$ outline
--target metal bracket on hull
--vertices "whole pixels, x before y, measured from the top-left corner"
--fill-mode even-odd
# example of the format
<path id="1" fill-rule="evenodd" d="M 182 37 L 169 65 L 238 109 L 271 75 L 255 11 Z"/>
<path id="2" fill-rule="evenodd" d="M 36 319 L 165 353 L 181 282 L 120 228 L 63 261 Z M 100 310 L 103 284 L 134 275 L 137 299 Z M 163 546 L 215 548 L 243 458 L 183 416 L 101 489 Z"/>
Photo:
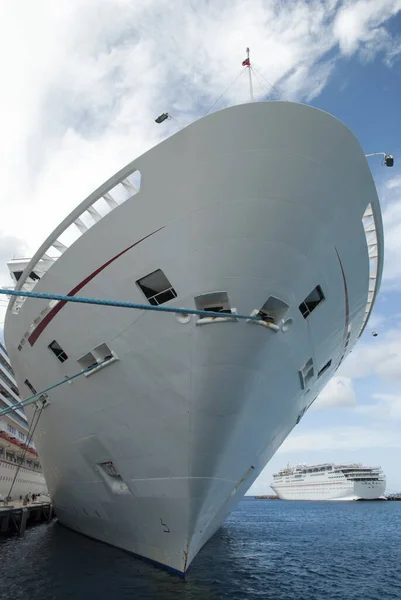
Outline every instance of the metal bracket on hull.
<path id="1" fill-rule="evenodd" d="M 110 491 L 115 494 L 123 495 L 131 493 L 127 485 L 111 460 L 110 460 L 96 464 L 96 469 L 103 479 Z"/>
<path id="2" fill-rule="evenodd" d="M 118 361 L 119 360 L 116 356 L 112 356 L 112 358 L 108 359 L 109 360 L 103 362 L 97 366 L 94 367 L 90 370 L 84 373 L 84 377 L 89 377 L 101 370 L 107 366 Z"/>
<path id="3" fill-rule="evenodd" d="M 205 317 L 199 318 L 196 322 L 196 326 L 204 325 L 213 323 L 234 322 L 238 322 L 238 319 L 234 316 L 230 316 L 229 317 L 230 313 L 224 313 L 228 315 L 228 316 L 215 317 L 217 316 Z M 235 315 L 237 311 L 234 307 L 231 310 L 231 315 Z"/>
<path id="4" fill-rule="evenodd" d="M 273 330 L 271 331 L 278 332 L 280 329 L 280 327 L 271 321 L 267 320 L 269 318 L 258 320 L 250 319 L 245 322 L 249 323 L 253 323 L 267 328 Z M 260 310 L 256 309 L 251 313 L 250 317 L 254 317 L 258 315 Z"/>
<path id="5" fill-rule="evenodd" d="M 39 409 L 43 409 L 47 408 L 50 404 L 50 402 L 47 394 L 43 393 L 44 394 L 41 394 L 35 403 L 34 402 L 36 408 Z"/>

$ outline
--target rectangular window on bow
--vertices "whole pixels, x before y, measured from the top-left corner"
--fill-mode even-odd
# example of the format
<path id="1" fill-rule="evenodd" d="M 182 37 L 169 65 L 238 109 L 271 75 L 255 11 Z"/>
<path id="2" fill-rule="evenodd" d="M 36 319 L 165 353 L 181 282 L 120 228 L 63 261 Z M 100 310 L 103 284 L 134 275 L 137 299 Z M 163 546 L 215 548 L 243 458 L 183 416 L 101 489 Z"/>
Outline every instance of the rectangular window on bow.
<path id="1" fill-rule="evenodd" d="M 65 352 L 61 347 L 56 340 L 54 340 L 49 344 L 48 348 L 53 352 L 60 362 L 65 362 L 68 358 L 67 354 Z"/>
<path id="2" fill-rule="evenodd" d="M 299 309 L 302 314 L 304 318 L 307 318 L 310 314 L 324 299 L 324 295 L 320 286 L 318 285 L 305 299 L 299 306 Z"/>
<path id="3" fill-rule="evenodd" d="M 177 293 L 168 279 L 161 269 L 155 271 L 136 281 L 137 284 L 148 300 L 151 305 L 161 305 L 177 297 Z"/>

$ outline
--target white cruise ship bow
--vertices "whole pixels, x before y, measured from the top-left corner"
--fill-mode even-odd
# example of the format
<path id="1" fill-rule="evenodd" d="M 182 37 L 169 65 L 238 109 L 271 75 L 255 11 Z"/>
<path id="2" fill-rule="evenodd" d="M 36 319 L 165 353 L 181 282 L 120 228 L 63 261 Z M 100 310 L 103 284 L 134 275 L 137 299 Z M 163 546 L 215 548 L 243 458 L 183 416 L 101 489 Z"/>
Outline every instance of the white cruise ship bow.
<path id="1" fill-rule="evenodd" d="M 362 148 L 347 127 L 324 111 L 291 102 L 255 103 L 226 108 L 186 127 L 125 167 L 80 204 L 44 243 L 29 263 L 9 263 L 17 289 L 221 311 L 222 319 L 205 318 L 20 298 L 10 300 L 5 327 L 6 342 L 20 389 L 28 397 L 27 379 L 38 391 L 97 362 L 107 361 L 89 373 L 52 391 L 35 435 L 52 501 L 61 524 L 184 573 L 204 543 L 213 535 L 317 396 L 362 333 L 379 287 L 382 267 L 382 221 L 376 189 Z M 235 313 L 261 314 L 264 324 L 235 320 Z"/>

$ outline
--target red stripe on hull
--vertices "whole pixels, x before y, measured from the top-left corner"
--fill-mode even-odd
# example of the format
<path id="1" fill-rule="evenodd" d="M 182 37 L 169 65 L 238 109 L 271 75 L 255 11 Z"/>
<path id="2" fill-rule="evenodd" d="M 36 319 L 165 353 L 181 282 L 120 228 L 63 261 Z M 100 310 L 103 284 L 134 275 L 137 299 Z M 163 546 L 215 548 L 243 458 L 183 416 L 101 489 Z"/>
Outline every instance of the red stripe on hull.
<path id="1" fill-rule="evenodd" d="M 163 229 L 165 227 L 162 227 L 144 237 L 128 247 L 113 257 L 89 275 L 70 291 L 66 296 L 74 296 L 87 284 L 108 266 L 124 254 L 151 236 Z M 37 326 L 28 339 L 31 346 L 33 346 L 39 337 L 48 325 L 65 305 L 69 302 L 63 299 L 63 301 L 59 301 Z"/>
<path id="2" fill-rule="evenodd" d="M 344 337 L 344 350 L 345 348 L 346 340 L 348 332 L 349 322 L 349 299 L 347 283 L 343 266 L 337 248 L 335 248 L 339 262 L 341 270 L 343 281 L 344 286 L 345 304 L 345 314 Z"/>

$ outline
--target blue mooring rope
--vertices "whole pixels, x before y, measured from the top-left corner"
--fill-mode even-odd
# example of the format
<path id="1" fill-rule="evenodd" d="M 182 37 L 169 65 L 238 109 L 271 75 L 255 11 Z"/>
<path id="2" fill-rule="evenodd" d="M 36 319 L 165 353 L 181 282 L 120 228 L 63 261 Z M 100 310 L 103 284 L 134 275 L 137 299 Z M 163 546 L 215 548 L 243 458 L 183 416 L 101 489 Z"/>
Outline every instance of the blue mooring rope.
<path id="1" fill-rule="evenodd" d="M 263 320 L 260 316 L 256 315 L 255 316 L 232 313 L 225 313 L 195 309 L 179 308 L 167 306 L 156 306 L 120 301 L 98 299 L 57 294 L 51 294 L 18 290 L 8 290 L 0 289 L 0 294 L 11 296 L 20 296 L 41 299 L 53 300 L 86 304 L 127 308 L 149 311 L 163 312 L 187 315 L 195 315 L 209 317 L 215 317 L 231 319 L 239 319 L 257 321 Z M 0 411 L 0 416 L 2 416 L 31 404 L 42 395 L 78 377 L 108 361 L 103 361 L 59 382 L 23 400 L 12 406 Z"/>
<path id="2" fill-rule="evenodd" d="M 123 308 L 128 308 L 140 310 L 173 313 L 187 315 L 191 314 L 208 317 L 216 317 L 233 319 L 258 320 L 258 321 L 263 319 L 259 316 L 244 315 L 235 313 L 225 313 L 203 310 L 183 308 L 179 308 L 168 306 L 155 306 L 147 304 L 141 304 L 122 301 L 110 300 L 106 300 L 76 296 L 69 296 L 58 294 L 51 294 L 35 292 L 30 292 L 19 290 L 0 290 L 0 294 L 6 295 L 17 296 L 71 302 L 107 306 L 111 306 Z"/>
<path id="3" fill-rule="evenodd" d="M 36 401 L 39 397 L 55 388 L 71 381 L 77 378 L 109 361 L 105 360 L 101 362 L 91 366 L 86 369 L 79 372 L 70 377 L 64 379 L 55 384 L 54 384 L 43 390 L 32 395 L 27 398 L 22 400 L 14 405 L 0 411 L 0 417 L 4 415 L 24 407 Z"/>

